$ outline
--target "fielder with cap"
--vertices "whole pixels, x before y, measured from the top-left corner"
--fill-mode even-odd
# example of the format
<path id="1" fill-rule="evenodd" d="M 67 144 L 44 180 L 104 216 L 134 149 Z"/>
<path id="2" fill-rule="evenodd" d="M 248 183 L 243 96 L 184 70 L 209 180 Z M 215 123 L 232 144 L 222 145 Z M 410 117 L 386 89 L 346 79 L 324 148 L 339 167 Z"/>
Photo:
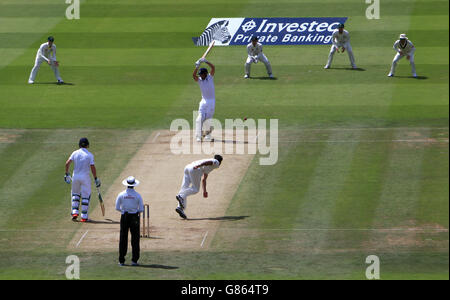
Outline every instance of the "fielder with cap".
<path id="1" fill-rule="evenodd" d="M 41 64 L 45 61 L 51 67 L 53 71 L 58 84 L 63 84 L 64 82 L 60 76 L 59 69 L 59 63 L 56 58 L 56 47 L 54 43 L 54 37 L 50 36 L 47 42 L 42 44 L 39 48 L 36 55 L 35 64 L 31 72 L 28 82 L 29 84 L 33 84 L 34 82 Z"/>
<path id="2" fill-rule="evenodd" d="M 407 38 L 406 34 L 400 34 L 399 39 L 394 43 L 393 48 L 397 53 L 394 58 L 392 62 L 391 69 L 388 75 L 388 77 L 392 77 L 394 76 L 396 67 L 399 60 L 406 56 L 407 60 L 411 61 L 410 62 L 412 74 L 413 77 L 417 77 L 414 59 L 415 48 L 411 41 Z"/>
<path id="3" fill-rule="evenodd" d="M 214 84 L 215 66 L 204 58 L 201 58 L 195 62 L 195 68 L 193 72 L 193 78 L 199 85 L 202 94 L 202 98 L 199 104 L 199 110 L 198 115 L 196 120 L 195 133 L 197 142 L 201 142 L 204 135 L 204 141 L 213 141 L 211 134 L 212 129 L 210 124 L 210 122 L 214 115 L 215 109 L 215 88 Z M 205 63 L 211 68 L 210 72 L 205 68 L 199 68 L 201 63 Z M 205 132 L 203 135 L 203 130 L 205 127 Z"/>
<path id="4" fill-rule="evenodd" d="M 248 57 L 245 64 L 245 73 L 244 78 L 250 78 L 251 63 L 252 64 L 253 63 L 257 64 L 259 60 L 260 61 L 263 62 L 266 68 L 267 73 L 270 78 L 273 78 L 272 72 L 272 68 L 270 63 L 266 56 L 264 55 L 263 50 L 262 44 L 258 42 L 258 37 L 254 36 L 251 39 L 251 44 L 250 42 L 247 46 L 247 51 Z"/>
<path id="5" fill-rule="evenodd" d="M 187 206 L 187 197 L 194 194 L 198 193 L 200 189 L 200 185 L 201 181 L 202 181 L 203 193 L 203 197 L 208 198 L 208 193 L 206 187 L 206 182 L 209 173 L 220 166 L 223 159 L 221 155 L 215 155 L 214 158 L 195 161 L 185 166 L 184 171 L 184 175 L 182 185 L 180 190 L 176 198 L 178 202 L 178 207 L 174 210 L 184 219 L 188 219 L 184 211 Z M 203 180 L 201 179 L 203 175 Z"/>
<path id="6" fill-rule="evenodd" d="M 101 186 L 101 182 L 99 178 L 97 178 L 97 173 L 94 161 L 94 155 L 87 150 L 89 146 L 89 142 L 87 138 L 80 138 L 79 145 L 80 149 L 73 152 L 65 164 L 65 172 L 64 181 L 69 184 L 72 183 L 71 195 L 72 213 L 71 211 L 72 220 L 77 220 L 79 213 L 80 199 L 81 201 L 81 222 L 88 222 L 88 212 L 91 194 L 91 186 L 90 171 L 95 179 L 96 188 Z M 74 162 L 73 174 L 70 177 L 69 169 L 72 162 Z"/>
<path id="7" fill-rule="evenodd" d="M 341 48 L 342 53 L 347 51 L 350 62 L 353 69 L 357 69 L 352 49 L 350 42 L 350 36 L 348 31 L 344 29 L 344 24 L 338 24 L 338 29 L 335 29 L 332 34 L 332 45 L 329 54 L 327 63 L 323 69 L 330 69 L 331 65 L 336 50 L 339 54 L 339 48 Z"/>
<path id="8" fill-rule="evenodd" d="M 140 254 L 140 217 L 139 213 L 143 212 L 144 210 L 143 200 L 140 194 L 133 189 L 141 182 L 131 176 L 121 182 L 123 185 L 127 186 L 127 189 L 118 194 L 116 201 L 116 210 L 121 212 L 120 227 L 119 254 L 119 265 L 123 266 L 125 262 L 125 258 L 128 248 L 128 230 L 131 234 L 132 258 L 132 265 L 137 267 Z"/>

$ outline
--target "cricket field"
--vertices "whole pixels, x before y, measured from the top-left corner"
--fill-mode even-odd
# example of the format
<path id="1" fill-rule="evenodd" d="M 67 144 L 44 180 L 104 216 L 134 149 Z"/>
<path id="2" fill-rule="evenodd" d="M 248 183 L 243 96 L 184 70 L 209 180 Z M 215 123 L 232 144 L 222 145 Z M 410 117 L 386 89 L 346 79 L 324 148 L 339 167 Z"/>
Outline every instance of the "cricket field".
<path id="1" fill-rule="evenodd" d="M 380 0 L 380 19 L 367 19 L 365 0 L 284 0 L 280 1 L 232 0 L 81 0 L 80 19 L 67 19 L 65 0 L 0 0 L 0 279 L 66 279 L 67 258 L 74 254 L 79 260 L 80 279 L 262 279 L 365 279 L 369 256 L 379 257 L 380 279 L 449 279 L 449 0 Z M 222 17 L 349 17 L 345 24 L 359 70 L 350 69 L 347 54 L 335 54 L 332 69 L 324 70 L 330 45 L 264 46 L 264 52 L 272 64 L 275 80 L 267 80 L 264 65 L 260 63 L 252 66 L 252 79 L 244 79 L 245 46 L 214 47 L 206 59 L 215 64 L 216 108 L 214 118 L 225 124 L 227 119 L 278 120 L 277 161 L 272 165 L 261 165 L 259 160 L 267 154 L 224 154 L 223 165 L 208 176 L 208 198 L 202 198 L 201 193 L 189 198 L 188 220 L 182 220 L 174 211 L 185 164 L 211 154 L 173 154 L 169 144 L 175 133 L 169 130 L 173 120 L 184 119 L 191 125 L 201 97 L 198 85 L 192 79 L 194 64 L 207 48 L 194 46 L 192 39 L 202 33 L 211 18 Z M 142 184 L 136 188 L 150 206 L 151 238 L 141 238 L 141 267 L 130 267 L 131 248 L 124 268 L 118 266 L 119 213 L 114 209 L 117 193 L 124 189 L 120 181 L 133 174 Z M 72 222 L 70 215 L 70 186 L 63 181 L 65 162 L 83 136 L 89 138 L 106 207 L 106 215 L 102 217 L 94 184 L 89 210 L 91 223 Z M 34 84 L 27 83 L 39 47 L 50 35 L 54 36 L 63 84 L 57 86 L 52 70 L 43 63 Z M 387 78 L 394 52 L 392 45 L 401 33 L 406 33 L 416 47 L 415 60 L 418 78 L 411 78 L 411 69 L 406 59 L 400 60 L 395 77 Z M 223 141 L 214 144 L 239 145 L 237 141 Z"/>

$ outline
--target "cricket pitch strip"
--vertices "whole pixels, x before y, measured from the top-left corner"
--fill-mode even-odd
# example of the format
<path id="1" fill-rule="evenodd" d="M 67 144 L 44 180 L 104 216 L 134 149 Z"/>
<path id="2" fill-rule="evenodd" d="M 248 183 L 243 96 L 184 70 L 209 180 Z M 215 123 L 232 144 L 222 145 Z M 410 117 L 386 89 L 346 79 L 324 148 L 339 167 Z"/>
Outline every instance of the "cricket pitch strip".
<path id="1" fill-rule="evenodd" d="M 222 155 L 224 159 L 220 167 L 212 172 L 207 181 L 208 198 L 203 198 L 202 191 L 188 198 L 186 213 L 188 220 L 182 220 L 175 211 L 177 204 L 175 197 L 179 190 L 182 182 L 184 167 L 193 161 L 201 159 L 213 157 L 213 154 L 187 154 L 176 155 L 171 152 L 170 145 L 172 137 L 180 133 L 156 129 L 131 160 L 113 184 L 103 196 L 106 210 L 105 218 L 102 216 L 100 206 L 96 206 L 89 214 L 90 222 L 83 224 L 67 247 L 74 249 L 90 251 L 103 250 L 118 250 L 120 219 L 120 213 L 115 210 L 115 201 L 118 193 L 127 188 L 121 184 L 123 179 L 133 175 L 141 184 L 135 189 L 143 196 L 144 204 L 148 204 L 150 209 L 150 238 L 141 238 L 140 245 L 141 251 L 150 250 L 194 250 L 207 250 L 221 222 L 227 221 L 226 211 L 233 196 L 248 168 L 255 154 L 231 154 L 213 153 Z M 246 143 L 246 141 L 232 140 L 233 144 Z M 93 194 L 90 201 L 97 201 L 97 194 Z M 129 233 L 129 251 L 131 251 L 130 244 L 131 236 Z M 219 139 L 219 143 L 227 142 Z M 235 137 L 241 136 L 236 133 Z"/>

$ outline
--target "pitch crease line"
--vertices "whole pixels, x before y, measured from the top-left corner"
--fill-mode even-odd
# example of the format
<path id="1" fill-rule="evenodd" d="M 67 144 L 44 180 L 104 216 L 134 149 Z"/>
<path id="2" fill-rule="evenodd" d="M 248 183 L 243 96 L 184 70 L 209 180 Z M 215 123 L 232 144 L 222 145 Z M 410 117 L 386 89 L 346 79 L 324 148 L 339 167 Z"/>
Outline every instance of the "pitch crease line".
<path id="1" fill-rule="evenodd" d="M 82 241 L 89 231 L 88 229 L 83 235 L 78 242 L 76 246 L 77 249 L 78 247 Z"/>

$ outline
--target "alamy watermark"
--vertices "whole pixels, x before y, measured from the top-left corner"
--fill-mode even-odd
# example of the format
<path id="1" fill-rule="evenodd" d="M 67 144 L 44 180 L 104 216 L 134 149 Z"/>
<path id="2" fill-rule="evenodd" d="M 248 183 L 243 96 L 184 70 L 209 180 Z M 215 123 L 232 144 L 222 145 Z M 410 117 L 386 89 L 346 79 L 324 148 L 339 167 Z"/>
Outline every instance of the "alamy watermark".
<path id="1" fill-rule="evenodd" d="M 80 261 L 77 255 L 70 255 L 66 257 L 66 264 L 70 264 L 69 265 L 66 269 L 65 275 L 67 279 L 80 279 Z"/>
<path id="2" fill-rule="evenodd" d="M 380 0 L 365 0 L 366 5 L 367 4 L 371 4 L 367 7 L 365 14 L 366 14 L 366 18 L 370 20 L 373 19 L 380 19 Z"/>
<path id="3" fill-rule="evenodd" d="M 365 275 L 367 279 L 371 280 L 374 279 L 380 279 L 380 260 L 378 256 L 374 255 L 368 255 L 365 261 L 367 263 L 365 264 L 370 264 L 366 269 Z"/>
<path id="4" fill-rule="evenodd" d="M 79 19 L 80 19 L 80 0 L 65 0 L 65 3 L 69 5 L 66 10 L 66 17 L 68 20 Z"/>
<path id="5" fill-rule="evenodd" d="M 172 121 L 170 128 L 170 132 L 176 132 L 175 136 L 171 137 L 170 146 L 171 152 L 176 155 L 185 154 L 241 154 L 260 155 L 259 160 L 259 165 L 274 165 L 278 160 L 278 119 L 260 119 L 256 120 L 255 119 L 226 119 L 224 126 L 218 119 L 209 119 L 208 128 L 213 128 L 212 135 L 215 142 L 196 142 L 196 138 L 195 129 L 192 131 L 189 121 L 184 119 L 177 119 Z M 193 125 L 196 121 L 198 112 L 194 111 L 193 116 Z M 206 121 L 202 124 L 205 127 Z"/>

